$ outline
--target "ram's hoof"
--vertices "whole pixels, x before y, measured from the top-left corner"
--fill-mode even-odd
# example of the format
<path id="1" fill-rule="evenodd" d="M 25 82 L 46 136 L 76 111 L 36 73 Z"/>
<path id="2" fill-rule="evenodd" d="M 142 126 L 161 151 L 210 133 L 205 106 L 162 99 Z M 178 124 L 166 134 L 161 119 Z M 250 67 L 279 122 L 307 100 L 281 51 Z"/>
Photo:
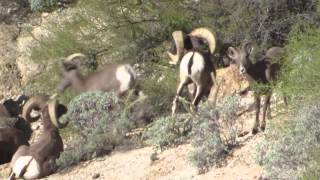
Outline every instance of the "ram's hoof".
<path id="1" fill-rule="evenodd" d="M 252 129 L 252 134 L 257 134 L 258 132 L 258 128 L 256 127 Z"/>

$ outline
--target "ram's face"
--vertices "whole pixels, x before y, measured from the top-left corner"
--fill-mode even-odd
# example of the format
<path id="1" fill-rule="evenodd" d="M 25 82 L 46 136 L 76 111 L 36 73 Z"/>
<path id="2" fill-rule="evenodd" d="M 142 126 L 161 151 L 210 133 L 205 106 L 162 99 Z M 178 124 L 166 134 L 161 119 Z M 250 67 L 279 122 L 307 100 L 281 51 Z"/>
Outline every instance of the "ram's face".
<path id="1" fill-rule="evenodd" d="M 228 49 L 227 56 L 230 58 L 231 62 L 237 64 L 239 68 L 239 72 L 240 74 L 244 74 L 248 72 L 247 71 L 251 64 L 251 61 L 249 57 L 252 50 L 252 48 L 248 46 L 250 45 L 246 45 L 240 48 L 229 47 Z"/>

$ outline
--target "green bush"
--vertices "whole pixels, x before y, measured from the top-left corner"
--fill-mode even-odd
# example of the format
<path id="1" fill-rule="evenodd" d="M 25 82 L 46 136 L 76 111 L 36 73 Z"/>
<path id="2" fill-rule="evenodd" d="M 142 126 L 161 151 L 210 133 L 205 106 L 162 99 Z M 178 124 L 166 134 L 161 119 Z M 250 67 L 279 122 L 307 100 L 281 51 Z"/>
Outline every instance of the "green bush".
<path id="1" fill-rule="evenodd" d="M 63 117 L 65 121 L 69 121 L 76 129 L 71 141 L 68 145 L 68 147 L 61 155 L 58 161 L 59 168 L 63 168 L 78 163 L 81 161 L 88 160 L 100 156 L 109 152 L 117 145 L 121 144 L 126 134 L 133 126 L 128 117 L 124 115 L 126 107 L 120 102 L 115 94 L 102 92 L 87 92 L 76 97 L 69 103 L 68 108 L 69 108 L 67 114 Z"/>
<path id="2" fill-rule="evenodd" d="M 186 115 L 185 116 L 171 117 L 172 116 L 166 117 L 161 117 L 153 122 L 144 134 L 144 138 L 146 141 L 146 143 L 152 145 L 158 149 L 162 150 L 166 148 L 175 146 L 181 144 L 186 141 L 188 133 L 189 131 L 190 133 L 190 125 L 191 124 L 183 122 L 184 118 L 188 119 L 192 118 L 190 116 Z"/>
<path id="3" fill-rule="evenodd" d="M 217 119 L 213 119 L 210 116 L 210 119 L 204 118 L 197 118 L 197 122 L 193 124 L 192 131 L 191 135 L 190 135 L 193 148 L 189 155 L 189 159 L 198 169 L 199 173 L 203 173 L 207 171 L 210 166 L 217 165 L 221 165 L 227 155 L 227 147 L 221 136 L 218 125 L 216 123 Z"/>
<path id="4" fill-rule="evenodd" d="M 286 94 L 297 100 L 302 99 L 305 101 L 311 100 L 312 101 L 316 101 L 320 96 L 319 87 L 320 89 L 320 75 L 319 71 L 320 67 L 320 59 L 319 61 L 320 53 L 320 46 L 318 42 L 320 41 L 320 29 L 318 26 L 304 23 L 298 23 L 294 28 L 290 34 L 290 40 L 288 46 L 286 46 L 288 55 L 282 77 L 282 91 Z"/>
<path id="5" fill-rule="evenodd" d="M 152 68 L 152 72 L 147 72 L 145 73 L 150 75 L 146 76 L 144 81 L 142 85 L 142 91 L 148 95 L 148 100 L 152 106 L 153 106 L 155 115 L 164 116 L 170 113 L 171 111 L 172 101 L 175 95 L 176 90 L 177 82 L 175 75 L 176 74 L 175 69 L 171 69 L 167 67 L 152 67 L 150 66 L 146 69 Z"/>
<path id="6" fill-rule="evenodd" d="M 189 160 L 199 169 L 199 173 L 203 173 L 207 171 L 211 166 L 218 166 L 222 164 L 230 151 L 233 147 L 237 145 L 236 138 L 237 138 L 238 130 L 236 122 L 237 118 L 236 113 L 239 109 L 240 96 L 231 96 L 224 100 L 222 104 L 215 109 L 207 105 L 201 106 L 198 111 L 198 115 L 194 117 L 192 128 L 192 132 L 190 136 L 191 142 L 194 149 L 190 152 L 189 156 Z"/>
<path id="7" fill-rule="evenodd" d="M 238 133 L 238 129 L 236 126 L 236 113 L 238 110 L 240 97 L 236 96 L 226 99 L 220 106 L 215 109 L 205 103 L 200 106 L 197 113 L 193 115 L 189 114 L 179 114 L 173 117 L 172 116 L 166 117 L 161 117 L 154 121 L 148 128 L 144 135 L 146 142 L 154 146 L 158 149 L 162 150 L 166 148 L 171 147 L 184 143 L 191 142 L 193 149 L 189 154 L 189 160 L 198 168 L 200 173 L 205 172 L 209 167 L 222 164 L 227 156 L 229 151 L 235 146 L 237 145 L 236 138 Z"/>
<path id="8" fill-rule="evenodd" d="M 297 111 L 290 116 L 290 120 L 286 126 L 281 129 L 276 129 L 266 135 L 265 140 L 257 146 L 257 159 L 259 163 L 263 165 L 266 171 L 265 177 L 272 179 L 300 179 L 307 169 L 310 169 L 310 172 L 320 167 L 320 164 L 318 160 L 314 155 L 319 155 L 315 151 L 320 148 L 320 108 L 319 103 L 306 105 L 306 104 L 300 106 Z M 309 176 L 305 173 L 305 177 Z"/>
<path id="9" fill-rule="evenodd" d="M 53 7 L 58 5 L 59 0 L 29 0 L 30 6 L 32 11 L 42 11 L 47 10 Z"/>

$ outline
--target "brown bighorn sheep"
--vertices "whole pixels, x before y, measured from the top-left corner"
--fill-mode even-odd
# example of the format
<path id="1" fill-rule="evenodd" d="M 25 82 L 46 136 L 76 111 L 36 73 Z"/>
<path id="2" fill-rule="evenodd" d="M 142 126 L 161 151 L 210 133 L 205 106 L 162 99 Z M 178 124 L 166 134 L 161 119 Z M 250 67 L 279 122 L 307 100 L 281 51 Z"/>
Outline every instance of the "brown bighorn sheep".
<path id="1" fill-rule="evenodd" d="M 0 127 L 0 164 L 11 162 L 10 161 L 13 155 L 17 150 L 19 146 L 24 145 L 29 145 L 28 140 L 30 139 L 32 131 L 29 122 L 24 120 L 23 118 L 19 118 L 18 115 L 20 111 L 20 100 L 16 101 L 12 101 L 11 99 L 6 101 L 2 104 L 0 104 L 0 121 L 4 122 L 11 118 L 14 119 L 14 124 L 11 128 L 11 126 Z"/>
<path id="2" fill-rule="evenodd" d="M 134 70 L 131 65 L 127 64 L 106 64 L 102 70 L 84 77 L 80 72 L 78 65 L 73 61 L 79 58 L 86 58 L 85 54 L 77 53 L 69 56 L 66 59 L 63 63 L 63 67 L 62 72 L 63 78 L 61 82 L 58 87 L 58 91 L 63 91 L 69 86 L 70 86 L 79 92 L 92 91 L 100 90 L 101 91 L 113 91 L 120 96 L 124 95 L 128 90 L 132 89 L 135 84 L 136 78 L 136 74 Z"/>
<path id="3" fill-rule="evenodd" d="M 10 166 L 11 167 L 10 180 L 17 178 L 32 179 L 42 178 L 51 174 L 56 171 L 56 159 L 59 158 L 60 154 L 63 150 L 63 142 L 58 129 L 65 127 L 68 123 L 61 124 L 58 120 L 59 117 L 64 114 L 67 110 L 65 106 L 59 104 L 57 100 L 48 99 L 48 97 L 37 96 L 30 99 L 30 107 L 25 114 L 29 116 L 32 108 L 41 110 L 43 122 L 44 122 L 44 130 L 40 137 L 38 141 L 34 143 L 29 146 L 25 145 L 19 147 L 19 148 L 14 155 L 11 161 Z M 48 102 L 44 101 L 48 100 Z"/>
<path id="4" fill-rule="evenodd" d="M 197 28 L 190 33 L 185 35 L 182 31 L 176 31 L 172 34 L 175 45 L 176 54 L 174 54 L 169 50 L 168 54 L 171 59 L 170 64 L 177 64 L 181 60 L 180 64 L 179 83 L 177 90 L 176 95 L 173 101 L 172 111 L 172 115 L 175 114 L 178 98 L 181 94 L 184 87 L 192 83 L 194 89 L 193 94 L 192 106 L 196 107 L 203 96 L 208 96 L 213 85 L 215 81 L 215 69 L 214 64 L 211 59 L 211 57 L 215 49 L 216 43 L 215 37 L 213 33 L 207 28 Z M 207 41 L 209 46 L 209 51 L 201 50 L 199 44 L 204 41 Z"/>
<path id="5" fill-rule="evenodd" d="M 227 53 L 228 57 L 238 65 L 240 74 L 244 75 L 248 80 L 250 84 L 248 88 L 250 88 L 254 90 L 256 114 L 255 121 L 252 131 L 253 134 L 257 133 L 259 128 L 260 120 L 259 122 L 260 106 L 261 96 L 266 95 L 264 104 L 263 109 L 263 116 L 262 121 L 260 127 L 263 132 L 265 130 L 266 122 L 265 118 L 267 109 L 269 108 L 269 117 L 271 111 L 270 110 L 270 102 L 272 91 L 271 85 L 276 81 L 280 72 L 280 67 L 281 63 L 279 61 L 275 62 L 275 59 L 283 57 L 283 49 L 279 47 L 270 48 L 262 59 L 253 64 L 249 56 L 252 50 L 251 44 L 247 43 L 240 48 L 229 47 Z M 254 83 L 259 84 L 264 86 L 262 88 L 253 88 L 254 84 Z"/>

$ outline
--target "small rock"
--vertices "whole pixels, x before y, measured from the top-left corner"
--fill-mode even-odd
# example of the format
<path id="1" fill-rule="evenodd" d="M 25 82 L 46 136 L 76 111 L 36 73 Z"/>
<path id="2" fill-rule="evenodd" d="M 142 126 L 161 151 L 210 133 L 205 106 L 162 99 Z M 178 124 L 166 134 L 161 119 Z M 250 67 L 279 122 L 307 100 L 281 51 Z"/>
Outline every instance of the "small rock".
<path id="1" fill-rule="evenodd" d="M 101 174 L 97 173 L 93 175 L 92 179 L 96 179 L 100 177 L 100 175 Z"/>

